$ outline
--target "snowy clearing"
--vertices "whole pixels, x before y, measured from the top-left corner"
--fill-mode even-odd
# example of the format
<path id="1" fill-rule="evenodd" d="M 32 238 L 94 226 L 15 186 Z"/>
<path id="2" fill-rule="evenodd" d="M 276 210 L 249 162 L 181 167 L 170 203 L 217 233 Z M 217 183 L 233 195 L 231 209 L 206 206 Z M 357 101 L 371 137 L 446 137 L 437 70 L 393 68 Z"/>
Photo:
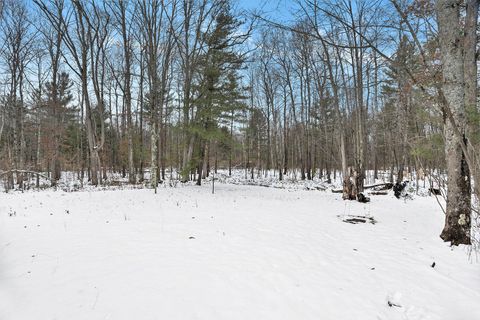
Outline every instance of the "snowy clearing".
<path id="1" fill-rule="evenodd" d="M 398 200 L 391 196 L 374 196 L 369 204 L 341 201 L 341 195 L 324 192 L 218 184 L 214 196 L 210 186 L 183 186 L 160 188 L 157 195 L 148 189 L 65 193 L 52 191 L 0 194 L 0 320 L 38 319 L 273 319 L 480 319 L 480 264 L 475 256 L 469 257 L 466 247 L 451 248 L 438 237 L 445 219 L 433 197 L 418 197 L 409 201 Z M 377 223 L 344 223 L 349 216 L 373 217 Z"/>

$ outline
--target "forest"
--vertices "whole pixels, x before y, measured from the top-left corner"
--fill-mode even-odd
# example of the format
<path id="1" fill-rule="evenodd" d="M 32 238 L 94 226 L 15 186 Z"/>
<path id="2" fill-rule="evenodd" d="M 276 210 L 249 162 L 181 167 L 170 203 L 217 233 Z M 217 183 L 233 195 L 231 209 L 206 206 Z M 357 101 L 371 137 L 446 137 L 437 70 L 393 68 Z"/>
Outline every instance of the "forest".
<path id="1" fill-rule="evenodd" d="M 446 0 L 333 1 L 297 0 L 290 4 L 287 19 L 266 10 L 245 8 L 231 0 L 34 0 L 30 1 L 2 0 L 1 9 L 0 156 L 1 178 L 6 189 L 24 188 L 30 178 L 44 177 L 55 187 L 63 172 L 72 172 L 80 182 L 96 186 L 110 183 L 108 173 L 119 173 L 132 184 L 141 183 L 154 188 L 167 179 L 200 183 L 216 169 L 243 169 L 246 177 L 253 179 L 272 169 L 281 181 L 286 174 L 304 180 L 319 178 L 328 181 L 343 179 L 343 199 L 356 199 L 366 184 L 381 177 L 392 183 L 423 179 L 448 187 L 446 211 L 448 218 L 442 238 L 453 243 L 469 243 L 470 218 L 479 194 L 473 182 L 479 170 L 478 156 L 480 133 L 477 93 L 477 36 L 478 2 Z"/>
<path id="2" fill-rule="evenodd" d="M 0 320 L 64 319 L 73 320 L 189 320 L 319 320 L 435 320 L 480 319 L 480 106 L 478 97 L 479 23 L 480 0 L 0 0 Z"/>

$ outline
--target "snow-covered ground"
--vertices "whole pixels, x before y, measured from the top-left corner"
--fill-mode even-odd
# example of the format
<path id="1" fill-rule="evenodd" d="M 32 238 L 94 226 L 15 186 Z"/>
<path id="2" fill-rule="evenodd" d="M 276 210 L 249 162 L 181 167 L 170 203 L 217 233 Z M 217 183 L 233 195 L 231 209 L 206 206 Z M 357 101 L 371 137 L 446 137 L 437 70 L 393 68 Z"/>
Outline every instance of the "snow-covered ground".
<path id="1" fill-rule="evenodd" d="M 0 320 L 155 319 L 263 319 L 346 319 L 423 319 L 480 320 L 480 263 L 465 247 L 451 248 L 439 239 L 444 216 L 433 197 L 417 197 L 413 200 L 398 200 L 391 196 L 374 196 L 369 204 L 341 201 L 341 195 L 328 192 L 274 188 L 216 183 L 216 193 L 211 195 L 211 184 L 200 187 L 178 184 L 176 188 L 162 186 L 156 195 L 149 189 L 131 190 L 70 192 L 52 191 L 0 194 Z M 373 217 L 378 223 L 351 224 L 342 221 L 350 215 Z"/>

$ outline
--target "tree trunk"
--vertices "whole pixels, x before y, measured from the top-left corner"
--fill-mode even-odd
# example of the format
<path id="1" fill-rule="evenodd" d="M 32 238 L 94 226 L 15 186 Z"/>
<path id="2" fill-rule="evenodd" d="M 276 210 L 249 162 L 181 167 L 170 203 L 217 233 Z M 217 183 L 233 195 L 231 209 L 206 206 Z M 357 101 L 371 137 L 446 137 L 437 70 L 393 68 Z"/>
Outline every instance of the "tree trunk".
<path id="1" fill-rule="evenodd" d="M 465 134 L 466 121 L 465 114 L 464 87 L 464 61 L 462 44 L 463 40 L 463 32 L 460 19 L 460 7 L 463 1 L 457 0 L 438 0 L 436 6 L 443 73 L 443 87 L 446 103 L 444 113 L 451 112 L 454 122 L 444 115 L 444 127 L 446 162 L 448 180 L 447 185 L 447 199 L 445 225 L 440 237 L 453 245 L 470 244 L 471 210 L 471 200 L 469 172 L 462 149 L 462 137 L 455 133 L 457 129 L 461 134 Z"/>

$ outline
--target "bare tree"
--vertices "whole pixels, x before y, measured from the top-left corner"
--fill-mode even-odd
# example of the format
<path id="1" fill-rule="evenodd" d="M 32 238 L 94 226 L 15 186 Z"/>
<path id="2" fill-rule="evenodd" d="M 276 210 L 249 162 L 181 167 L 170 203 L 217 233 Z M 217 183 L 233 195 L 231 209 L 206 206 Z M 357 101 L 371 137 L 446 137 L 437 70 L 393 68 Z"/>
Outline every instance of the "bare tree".
<path id="1" fill-rule="evenodd" d="M 132 54 L 133 48 L 132 44 L 133 38 L 133 18 L 136 4 L 131 4 L 131 1 L 127 0 L 119 0 L 110 2 L 111 10 L 115 18 L 115 23 L 121 36 L 123 49 L 123 73 L 122 82 L 116 74 L 115 69 L 113 69 L 113 74 L 123 93 L 123 99 L 125 104 L 127 123 L 128 164 L 128 175 L 130 183 L 136 183 L 136 177 L 134 171 L 134 156 L 133 140 L 134 130 L 132 120 L 132 92 L 131 88 L 132 76 Z M 130 10 L 134 12 L 132 13 L 128 9 L 132 5 L 135 7 Z"/>
<path id="2" fill-rule="evenodd" d="M 159 131 L 163 123 L 164 105 L 167 100 L 167 95 L 168 79 L 173 48 L 174 43 L 173 39 L 174 17 L 176 13 L 176 0 L 169 3 L 159 0 L 139 1 L 139 25 L 141 32 L 141 40 L 145 47 L 145 59 L 149 89 L 148 102 L 150 117 L 150 129 L 151 161 L 150 166 L 151 186 L 156 189 L 159 179 L 159 154 L 158 147 L 162 136 Z"/>
<path id="3" fill-rule="evenodd" d="M 470 193 L 469 170 L 462 148 L 464 142 L 466 130 L 465 111 L 465 71 L 463 49 L 461 45 L 463 32 L 460 17 L 460 7 L 462 0 L 437 0 L 436 9 L 439 31 L 439 38 L 441 53 L 443 81 L 443 90 L 448 109 L 453 119 L 446 118 L 445 125 L 445 149 L 447 165 L 448 178 L 447 182 L 448 188 L 445 226 L 441 236 L 444 241 L 450 241 L 453 245 L 464 244 L 470 244 L 471 212 Z M 455 131 L 460 131 L 460 137 Z"/>
<path id="4" fill-rule="evenodd" d="M 94 80 L 95 94 L 97 98 L 98 110 L 102 112 L 103 102 L 101 96 L 98 80 L 99 75 L 98 70 L 98 65 L 102 49 L 94 44 L 102 46 L 105 39 L 105 33 L 101 31 L 102 25 L 99 25 L 99 20 L 94 27 L 93 21 L 94 17 L 100 18 L 98 8 L 93 4 L 86 1 L 76 0 L 72 0 L 72 7 L 67 10 L 64 6 L 64 0 L 53 0 L 48 3 L 44 0 L 34 0 L 34 1 L 50 22 L 51 26 L 61 33 L 69 55 L 62 51 L 66 63 L 75 74 L 79 77 L 81 85 L 81 99 L 85 112 L 85 122 L 90 158 L 90 176 L 93 185 L 98 185 L 99 181 L 100 162 L 99 151 L 103 147 L 104 139 L 104 131 L 103 120 L 101 120 L 101 126 L 100 141 L 98 141 L 95 117 L 91 101 L 89 90 L 89 75 L 93 75 Z M 100 120 L 104 116 L 99 113 Z"/>
<path id="5" fill-rule="evenodd" d="M 26 111 L 24 93 L 26 78 L 26 68 L 30 60 L 33 58 L 32 45 L 35 38 L 30 29 L 30 22 L 28 16 L 28 11 L 26 5 L 20 1 L 6 1 L 3 10 L 3 18 L 1 26 L 4 42 L 3 50 L 1 52 L 7 66 L 7 70 L 9 78 L 8 83 L 9 87 L 6 102 L 6 113 L 12 121 L 9 123 L 10 131 L 10 147 L 13 152 L 9 152 L 10 167 L 19 170 L 25 170 L 25 155 L 26 145 L 24 127 L 24 123 Z M 20 188 L 23 188 L 23 181 L 24 179 L 22 171 L 17 171 L 17 182 Z M 9 179 L 13 184 L 13 176 Z"/>

